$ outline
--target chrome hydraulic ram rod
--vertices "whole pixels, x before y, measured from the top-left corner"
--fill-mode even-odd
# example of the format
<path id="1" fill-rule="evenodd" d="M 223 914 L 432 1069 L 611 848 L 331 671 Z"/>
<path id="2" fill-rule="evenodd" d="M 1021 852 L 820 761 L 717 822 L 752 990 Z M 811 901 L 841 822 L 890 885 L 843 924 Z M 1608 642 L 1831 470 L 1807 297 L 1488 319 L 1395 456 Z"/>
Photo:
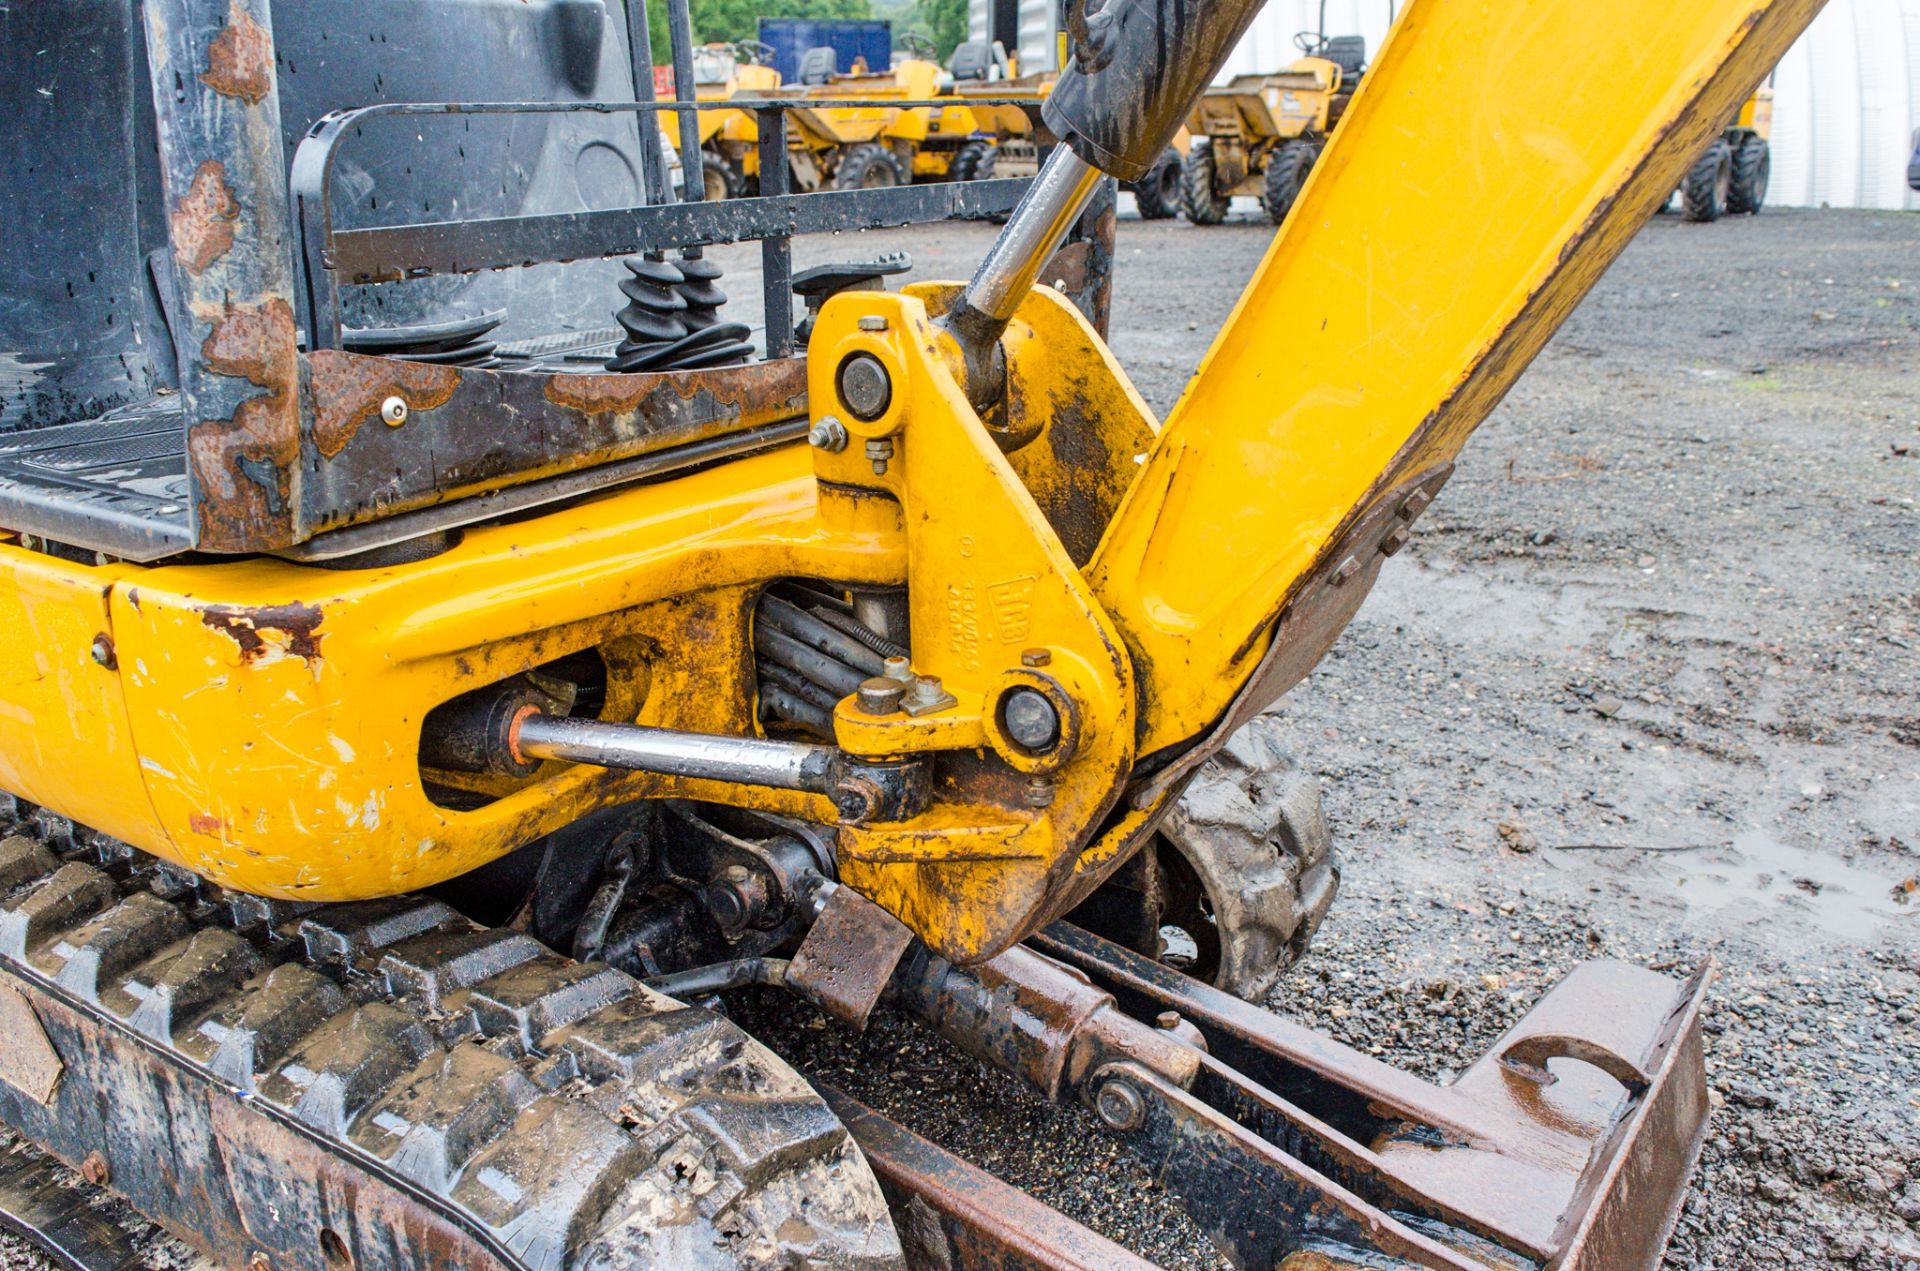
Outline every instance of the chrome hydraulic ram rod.
<path id="1" fill-rule="evenodd" d="M 1137 180 L 1158 159 L 1259 8 L 1261 0 L 1156 0 L 1068 0 L 1071 59 L 1043 109 L 1044 120 L 1064 144 L 1054 150 L 946 319 L 965 357 L 969 398 L 983 412 L 1001 396 L 1005 366 L 998 353 L 998 340 L 1037 276 L 1095 192 L 1103 171 L 1124 180 Z"/>
<path id="2" fill-rule="evenodd" d="M 729 737 L 534 713 L 518 720 L 513 731 L 513 745 L 519 756 L 539 760 L 555 760 L 753 786 L 831 794 L 836 780 L 836 752 L 831 746 Z"/>

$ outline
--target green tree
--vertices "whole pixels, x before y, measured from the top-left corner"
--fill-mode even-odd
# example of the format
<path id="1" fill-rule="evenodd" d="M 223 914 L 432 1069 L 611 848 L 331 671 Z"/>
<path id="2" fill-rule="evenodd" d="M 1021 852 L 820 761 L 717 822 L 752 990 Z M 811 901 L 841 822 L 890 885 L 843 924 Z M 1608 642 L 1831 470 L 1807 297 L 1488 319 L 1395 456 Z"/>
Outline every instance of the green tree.
<path id="1" fill-rule="evenodd" d="M 804 18 L 820 20 L 868 19 L 874 16 L 868 0 L 690 0 L 689 13 L 694 43 L 729 42 L 757 39 L 759 18 Z M 671 44 L 665 0 L 647 0 L 650 41 L 654 63 L 661 65 L 671 64 Z M 965 0 L 959 0 L 963 33 L 965 21 Z"/>
<path id="2" fill-rule="evenodd" d="M 938 52 L 938 59 L 944 64 L 956 47 L 969 37 L 969 0 L 923 0 L 919 7 Z"/>

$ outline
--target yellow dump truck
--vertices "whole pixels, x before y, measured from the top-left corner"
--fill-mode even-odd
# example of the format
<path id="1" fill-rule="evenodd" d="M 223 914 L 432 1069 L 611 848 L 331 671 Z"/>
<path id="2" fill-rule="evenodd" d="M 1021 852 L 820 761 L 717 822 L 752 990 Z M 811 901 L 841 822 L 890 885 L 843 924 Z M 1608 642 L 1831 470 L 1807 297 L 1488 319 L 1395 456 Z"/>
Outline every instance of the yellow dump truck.
<path id="1" fill-rule="evenodd" d="M 758 125 L 752 113 L 743 109 L 701 110 L 698 115 L 700 159 L 707 201 L 716 201 L 746 193 L 758 185 Z M 758 60 L 772 51 L 757 42 L 707 44 L 694 50 L 693 61 L 696 97 L 700 102 L 725 101 L 734 97 L 761 97 L 780 88 L 779 70 Z M 680 140 L 678 115 L 663 111 L 659 117 L 661 129 L 691 169 Z"/>
<path id="2" fill-rule="evenodd" d="M 1365 68 L 1366 47 L 1362 36 L 1326 37 L 1306 32 L 1296 39 L 1304 55 L 1279 73 L 1238 75 L 1225 85 L 1207 89 L 1188 118 L 1187 128 L 1193 139 L 1182 167 L 1181 190 L 1187 219 L 1198 226 L 1223 222 L 1235 195 L 1258 197 L 1276 225 L 1283 220 L 1299 194 L 1317 158 L 1352 97 Z"/>
<path id="3" fill-rule="evenodd" d="M 946 73 L 938 63 L 909 57 L 888 72 L 831 76 L 805 86 L 804 97 L 824 101 L 869 100 L 874 104 L 853 106 L 797 104 L 789 115 L 789 153 L 796 187 L 802 190 L 872 188 L 907 184 L 916 179 L 943 179 L 976 131 L 974 114 L 960 99 L 939 107 L 901 107 L 888 102 L 925 101 L 942 96 Z"/>

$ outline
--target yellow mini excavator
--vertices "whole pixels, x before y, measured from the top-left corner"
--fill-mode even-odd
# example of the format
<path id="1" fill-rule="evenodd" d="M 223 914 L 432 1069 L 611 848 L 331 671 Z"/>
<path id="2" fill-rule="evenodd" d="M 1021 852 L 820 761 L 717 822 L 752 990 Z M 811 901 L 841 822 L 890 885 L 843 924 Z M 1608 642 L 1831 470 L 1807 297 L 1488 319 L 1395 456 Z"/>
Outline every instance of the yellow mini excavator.
<path id="1" fill-rule="evenodd" d="M 0 212 L 0 1117 L 11 1130 L 0 1212 L 75 1266 L 139 1265 L 119 1212 L 143 1215 L 223 1266 L 290 1268 L 1142 1268 L 1138 1257 L 782 1061 L 724 1013 L 723 995 L 752 984 L 855 1030 L 882 1004 L 1053 1097 L 1082 1103 L 1240 1268 L 1607 1271 L 1658 1266 L 1704 1132 L 1703 985 L 1615 962 L 1580 966 L 1448 1086 L 1419 1081 L 1256 1006 L 1326 913 L 1337 873 L 1312 787 L 1275 756 L 1258 717 L 1322 657 L 1443 486 L 1466 439 L 1818 9 L 1819 0 L 1411 1 L 1182 401 L 1155 420 L 1103 340 L 1113 183 L 1147 175 L 1254 16 L 1258 0 L 1076 0 L 1035 177 L 790 192 L 786 98 L 744 98 L 761 156 L 759 194 L 718 203 L 668 188 L 657 116 L 697 131 L 687 5 L 668 3 L 682 102 L 652 101 L 645 5 L 579 0 L 368 5 L 352 0 L 71 0 L 0 8 L 6 136 Z M 885 287 L 900 261 L 854 260 L 792 274 L 791 236 L 1008 215 L 970 281 Z M 710 244 L 758 242 L 764 315 L 735 321 Z M 1196 936 L 1183 972 L 1165 956 L 1168 926 Z"/>

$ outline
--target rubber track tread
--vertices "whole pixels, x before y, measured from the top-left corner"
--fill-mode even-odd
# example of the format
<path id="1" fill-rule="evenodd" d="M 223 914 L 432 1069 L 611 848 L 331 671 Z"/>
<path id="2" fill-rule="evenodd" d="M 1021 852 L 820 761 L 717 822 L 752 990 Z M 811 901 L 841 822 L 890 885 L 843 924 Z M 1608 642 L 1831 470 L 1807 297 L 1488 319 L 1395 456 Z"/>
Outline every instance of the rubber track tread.
<path id="1" fill-rule="evenodd" d="M 518 932 L 482 929 L 440 902 L 413 896 L 327 907 L 234 895 L 43 812 L 0 842 L 0 957 L 21 987 L 83 1017 L 84 1036 L 145 1039 L 146 1051 L 212 1101 L 211 1122 L 261 1115 L 317 1144 L 324 1174 L 341 1166 L 412 1194 L 436 1222 L 467 1232 L 506 1265 L 542 1271 L 579 1267 L 895 1268 L 901 1252 L 876 1181 L 845 1129 L 800 1077 L 726 1019 L 663 997 L 605 965 L 573 963 Z M 273 1267 L 328 1266 L 320 1219 L 362 1269 L 447 1264 L 404 1236 L 422 1222 L 358 1221 L 291 1162 L 236 1159 L 233 1142 L 188 1144 L 197 1127 L 126 1113 L 127 1133 L 106 1136 L 115 1187 L 225 1262 L 249 1258 L 210 1213 L 240 1213 L 249 1233 L 247 1180 L 271 1179 L 270 1220 Z M 140 1082 L 132 1071 L 74 1068 L 114 1049 L 104 1040 L 61 1051 L 70 1069 L 46 1114 L 0 1083 L 0 1114 L 64 1160 L 92 1148 L 72 1123 L 110 1115 L 115 1081 Z M 216 1154 L 225 1162 L 212 1182 L 196 1176 Z"/>

